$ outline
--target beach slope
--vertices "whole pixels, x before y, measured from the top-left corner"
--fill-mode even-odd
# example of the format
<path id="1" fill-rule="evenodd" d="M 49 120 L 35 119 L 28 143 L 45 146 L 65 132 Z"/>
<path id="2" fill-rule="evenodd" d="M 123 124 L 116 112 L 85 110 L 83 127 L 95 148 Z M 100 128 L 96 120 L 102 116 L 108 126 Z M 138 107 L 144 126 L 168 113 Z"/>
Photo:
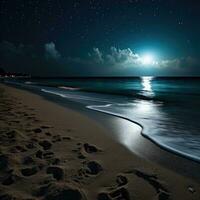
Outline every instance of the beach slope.
<path id="1" fill-rule="evenodd" d="M 94 120 L 83 114 L 61 106 L 52 102 L 46 100 L 39 96 L 26 91 L 6 86 L 2 84 L 0 86 L 0 199 L 3 200 L 34 200 L 38 199 L 51 200 L 62 200 L 66 199 L 71 200 L 87 199 L 92 200 L 120 200 L 163 200 L 172 199 L 183 200 L 200 199 L 200 184 L 193 180 L 178 174 L 156 164 L 140 158 L 112 139 L 106 134 L 109 130 L 104 128 Z"/>

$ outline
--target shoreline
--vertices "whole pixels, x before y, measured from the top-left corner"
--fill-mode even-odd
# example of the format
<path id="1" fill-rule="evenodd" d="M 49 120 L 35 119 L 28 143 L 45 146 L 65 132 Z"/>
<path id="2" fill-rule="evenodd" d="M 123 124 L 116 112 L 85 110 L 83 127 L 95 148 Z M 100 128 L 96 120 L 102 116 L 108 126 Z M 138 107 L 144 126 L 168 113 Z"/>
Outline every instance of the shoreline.
<path id="1" fill-rule="evenodd" d="M 178 171 L 181 174 L 192 178 L 199 182 L 200 182 L 200 175 L 198 172 L 200 168 L 200 162 L 175 151 L 164 147 L 164 146 L 159 144 L 146 135 L 142 133 L 143 126 L 138 123 L 122 116 L 119 116 L 114 114 L 101 111 L 89 108 L 87 108 L 91 106 L 84 106 L 80 103 L 74 101 L 67 98 L 60 98 L 60 96 L 49 93 L 39 91 L 39 90 L 33 87 L 29 89 L 23 85 L 19 84 L 19 86 L 11 84 L 11 88 L 13 86 L 20 89 L 36 94 L 43 97 L 48 100 L 49 100 L 66 108 L 70 105 L 75 111 L 80 112 L 89 117 L 92 116 L 91 119 L 95 119 L 96 122 L 98 122 L 100 118 L 107 118 L 105 119 L 111 118 L 110 123 L 111 125 L 113 120 L 117 120 L 114 118 L 118 118 L 119 123 L 114 125 L 118 127 L 117 130 L 114 126 L 106 125 L 111 130 L 113 134 L 108 136 L 115 140 L 119 143 L 121 143 L 121 138 L 116 139 L 120 134 L 120 138 L 122 133 L 114 134 L 120 130 L 123 132 L 118 124 L 121 124 L 122 128 L 126 123 L 129 130 L 129 134 L 134 138 L 132 140 L 140 141 L 141 147 L 135 143 L 130 148 L 126 145 L 125 147 L 135 154 L 136 153 L 142 158 L 150 161 L 153 160 L 160 165 L 176 172 Z M 105 126 L 107 120 L 102 119 L 101 126 Z M 151 151 L 144 150 L 143 146 L 148 146 Z M 169 160 L 173 159 L 174 164 L 172 165 L 167 161 L 171 161 Z M 137 136 L 133 137 L 133 134 L 137 134 Z"/>
<path id="2" fill-rule="evenodd" d="M 181 154 L 178 154 L 161 147 L 161 146 L 156 144 L 148 138 L 147 138 L 141 134 L 137 136 L 134 138 L 138 140 L 137 141 L 132 149 L 128 149 L 130 151 L 143 159 L 147 160 L 147 161 L 156 163 L 161 166 L 171 170 L 184 176 L 186 176 L 196 180 L 196 181 L 200 182 L 200 174 L 198 173 L 200 168 L 200 163 L 196 161 L 180 155 Z M 123 126 L 132 127 L 132 122 L 129 120 L 121 118 L 117 116 L 112 115 L 108 115 L 105 113 L 101 113 L 106 115 L 107 120 L 105 120 L 103 116 L 100 115 L 95 118 L 100 119 L 99 123 L 103 125 L 103 124 L 110 129 L 113 129 L 115 133 L 116 132 L 120 132 L 119 125 Z M 112 127 L 118 124 L 117 128 Z M 111 136 L 114 140 L 117 138 Z M 99 111 L 97 111 L 96 115 L 98 115 Z M 91 113 L 89 114 L 93 116 L 94 114 Z M 114 119 L 113 117 L 118 117 Z M 113 124 L 113 121 L 117 121 L 115 122 Z M 116 133 L 116 135 L 118 134 L 120 133 Z M 118 140 L 115 141 L 119 142 Z M 111 125 L 108 124 L 111 123 Z"/>
<path id="3" fill-rule="evenodd" d="M 80 107 L 82 106 L 86 107 L 88 109 L 106 114 L 106 115 L 110 115 L 114 117 L 116 117 L 132 122 L 135 126 L 139 126 L 142 129 L 139 134 L 141 134 L 142 137 L 144 137 L 150 141 L 163 150 L 164 150 L 172 154 L 176 154 L 178 156 L 186 159 L 190 161 L 195 162 L 200 165 L 200 159 L 197 159 L 199 158 L 195 156 L 191 156 L 191 155 L 187 153 L 183 153 L 182 151 L 175 149 L 177 148 L 170 147 L 170 146 L 159 142 L 155 139 L 144 132 L 143 133 L 144 128 L 142 124 L 123 116 L 107 111 L 96 109 L 99 105 L 85 105 L 79 102 L 74 101 L 69 98 L 64 98 L 64 100 L 62 101 L 72 102 L 77 105 L 82 105 L 79 107 L 82 111 L 83 109 Z M 18 87 L 22 87 L 24 90 L 33 92 L 40 95 L 44 97 L 46 96 L 47 98 L 48 99 L 51 95 L 52 94 L 56 96 L 60 97 L 60 95 L 56 93 L 49 91 L 45 89 L 42 89 L 42 92 L 38 90 L 40 90 L 40 89 L 36 87 L 34 89 L 34 86 L 24 85 L 20 83 L 14 83 L 14 85 L 12 85 L 13 83 L 11 82 L 11 86 Z M 63 104 L 61 100 L 56 102 L 59 104 Z M 100 105 L 101 108 L 103 106 L 101 105 Z M 8 84 L 10 84 L 9 81 Z M 131 149 L 128 147 L 127 147 L 127 148 Z M 199 178 L 200 180 L 200 175 Z"/>
<path id="4" fill-rule="evenodd" d="M 193 157 L 187 154 L 183 154 L 182 152 L 175 149 L 171 148 L 167 146 L 162 145 L 158 142 L 150 137 L 146 134 L 143 133 L 143 131 L 144 127 L 139 123 L 136 121 L 134 121 L 126 117 L 121 116 L 113 113 L 112 112 L 102 111 L 97 110 L 99 109 L 91 108 L 94 106 L 86 106 L 87 108 L 92 110 L 95 111 L 103 113 L 107 115 L 108 115 L 122 119 L 130 122 L 137 126 L 139 126 L 141 128 L 141 132 L 138 134 L 142 134 L 140 135 L 145 138 L 154 144 L 161 149 L 167 152 L 178 156 L 188 160 L 189 161 L 194 162 L 200 165 L 200 159 L 199 159 L 195 157 Z M 93 107 L 98 107 L 96 106 L 95 106 Z"/>
<path id="5" fill-rule="evenodd" d="M 33 93 L 7 86 L 0 85 L 1 89 L 3 87 L 9 94 L 18 98 L 24 103 L 21 104 L 28 104 L 35 109 L 36 115 L 46 117 L 46 119 L 51 126 L 64 129 L 68 129 L 70 124 L 74 126 L 73 136 L 77 143 L 79 141 L 91 144 L 101 150 L 99 153 L 91 154 L 83 151 L 83 147 L 81 147 L 81 153 L 83 153 L 86 158 L 86 164 L 90 160 L 97 160 L 103 169 L 103 171 L 98 175 L 90 176 L 79 183 L 77 183 L 76 187 L 80 188 L 87 197 L 87 199 L 96 199 L 97 195 L 102 191 L 111 196 L 110 190 L 114 192 L 118 191 L 123 188 L 129 193 L 130 197 L 135 196 L 139 199 L 150 199 L 149 197 L 160 199 L 159 195 L 164 195 L 168 199 L 172 198 L 175 199 L 192 199 L 190 198 L 198 199 L 199 195 L 199 184 L 193 179 L 188 178 L 154 163 L 154 161 L 150 162 L 143 158 L 139 157 L 138 153 L 132 153 L 110 137 L 108 137 L 108 132 L 115 130 L 108 127 L 111 126 L 117 128 L 116 124 L 124 120 L 108 117 L 105 121 L 104 116 L 91 111 L 91 116 L 87 116 L 85 111 L 78 112 L 79 108 L 75 109 L 68 103 L 69 108 L 65 108 L 67 103 L 59 105 L 53 102 L 48 101 L 48 98 L 40 96 Z M 152 180 L 151 175 L 156 174 L 156 178 L 152 181 L 157 184 L 163 182 L 162 187 L 167 190 L 162 192 L 156 192 L 156 189 L 150 184 Z M 129 182 L 120 187 L 115 181 L 114 181 L 119 174 L 124 175 Z M 73 168 L 79 167 L 83 165 L 83 160 L 78 159 L 73 166 Z M 70 153 L 63 147 L 62 150 L 66 155 Z M 189 187 L 196 188 L 194 193 L 190 191 Z M 73 182 L 68 175 L 66 181 Z M 91 119 L 93 115 L 98 115 L 97 118 Z M 120 163 L 120 165 L 116 167 L 115 163 Z M 177 181 L 181 181 L 177 187 Z M 54 152 L 58 151 L 56 146 Z M 99 121 L 95 121 L 98 117 Z M 65 164 L 62 165 L 65 169 Z M 59 148 L 61 148 L 62 141 Z M 58 118 L 60 120 L 54 120 Z M 93 188 L 91 192 L 91 187 Z"/>

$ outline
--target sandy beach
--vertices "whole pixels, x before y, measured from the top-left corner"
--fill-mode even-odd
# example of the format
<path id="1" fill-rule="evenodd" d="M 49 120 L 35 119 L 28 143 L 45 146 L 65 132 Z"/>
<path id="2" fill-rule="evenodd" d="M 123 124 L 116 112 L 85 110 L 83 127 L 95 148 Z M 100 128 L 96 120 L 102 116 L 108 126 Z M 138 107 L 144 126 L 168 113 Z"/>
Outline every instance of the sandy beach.
<path id="1" fill-rule="evenodd" d="M 0 200 L 40 200 L 65 200 L 77 200 L 81 199 L 96 200 L 166 200 L 170 199 L 181 200 L 193 200 L 200 199 L 200 185 L 199 181 L 194 180 L 155 163 L 141 158 L 118 143 L 106 134 L 110 131 L 93 119 L 70 108 L 65 108 L 57 104 L 47 100 L 35 94 L 1 84 L 0 89 L 0 180 Z"/>

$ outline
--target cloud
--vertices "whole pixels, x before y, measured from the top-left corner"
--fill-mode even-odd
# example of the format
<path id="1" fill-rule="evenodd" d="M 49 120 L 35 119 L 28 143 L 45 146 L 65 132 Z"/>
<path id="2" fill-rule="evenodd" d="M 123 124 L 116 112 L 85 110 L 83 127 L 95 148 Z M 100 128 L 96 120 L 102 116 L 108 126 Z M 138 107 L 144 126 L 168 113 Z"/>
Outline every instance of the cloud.
<path id="1" fill-rule="evenodd" d="M 0 43 L 0 58 L 1 62 L 0 67 L 7 71 L 16 72 L 21 72 L 34 75 L 47 76 L 52 76 L 63 75 L 63 73 L 67 73 L 67 71 L 63 65 L 61 61 L 61 57 L 60 53 L 56 50 L 55 45 L 55 44 L 51 42 L 51 43 L 44 44 L 44 46 L 40 48 L 36 47 L 32 45 L 26 45 L 22 44 L 16 45 L 12 43 L 5 41 L 4 41 Z"/>
<path id="2" fill-rule="evenodd" d="M 105 53 L 98 48 L 93 48 L 92 52 L 88 53 L 88 58 L 84 59 L 78 58 L 74 59 L 75 62 L 84 64 L 90 66 L 90 65 L 99 67 L 104 70 L 108 72 L 113 72 L 117 71 L 119 75 L 157 75 L 184 75 L 193 74 L 195 75 L 200 74 L 200 70 L 199 66 L 200 60 L 189 56 L 188 57 L 169 59 L 154 61 L 150 65 L 146 66 L 143 61 L 141 56 L 138 54 L 133 52 L 130 48 L 124 49 L 120 49 L 115 47 L 111 47 L 108 53 Z"/>
<path id="3" fill-rule="evenodd" d="M 86 75 L 106 76 L 119 75 L 126 75 L 126 70 L 129 69 L 133 69 L 134 67 L 138 67 L 139 61 L 140 63 L 139 56 L 140 55 L 133 53 L 134 52 L 130 49 L 118 49 L 115 47 L 111 47 L 107 53 L 104 52 L 98 48 L 94 47 L 91 51 L 87 53 L 87 56 L 83 58 L 79 57 L 68 57 L 67 59 L 67 63 L 75 69 L 81 70 L 81 72 L 85 71 Z"/>
<path id="4" fill-rule="evenodd" d="M 44 45 L 45 47 L 45 56 L 47 60 L 50 59 L 56 59 L 56 60 L 60 58 L 61 57 L 60 53 L 56 50 L 55 44 L 53 42 L 49 42 L 51 43 L 48 43 Z"/>
<path id="5" fill-rule="evenodd" d="M 12 43 L 4 41 L 5 42 L 0 43 L 0 57 L 1 63 L 0 68 L 3 68 L 7 71 L 13 71 L 27 73 L 34 75 L 47 76 L 91 76 L 134 76 L 151 75 L 155 76 L 178 75 L 200 75 L 200 70 L 199 66 L 200 62 L 198 58 L 188 57 L 168 59 L 157 61 L 148 66 L 144 65 L 141 56 L 133 51 L 129 48 L 123 49 L 112 47 L 106 52 L 96 47 L 87 53 L 85 57 L 64 57 L 57 49 L 55 43 L 52 42 L 44 44 L 41 48 L 30 45 L 26 45 L 22 44 L 16 45 Z"/>
<path id="6" fill-rule="evenodd" d="M 188 56 L 188 57 L 177 58 L 175 59 L 163 60 L 158 63 L 156 69 L 158 74 L 159 73 L 165 76 L 165 75 L 180 76 L 199 76 L 200 74 L 200 66 L 199 68 L 200 60 L 197 58 L 196 58 Z"/>
<path id="7" fill-rule="evenodd" d="M 92 53 L 88 53 L 89 58 L 91 58 L 94 62 L 99 63 L 103 63 L 104 61 L 102 52 L 97 48 L 93 48 L 93 52 Z"/>
<path id="8" fill-rule="evenodd" d="M 130 49 L 129 48 L 125 49 L 118 49 L 114 47 L 112 47 L 110 48 L 110 52 L 109 54 L 105 56 L 107 62 L 113 65 L 118 65 L 118 66 L 122 65 L 123 67 L 127 67 L 131 65 L 134 66 L 139 64 L 140 63 L 140 59 L 138 54 L 132 53 L 134 52 Z"/>
<path id="9" fill-rule="evenodd" d="M 188 56 L 188 57 L 179 58 L 168 60 L 163 60 L 158 63 L 158 67 L 163 67 L 167 68 L 168 67 L 172 67 L 172 66 L 176 68 L 184 68 L 188 66 L 194 66 L 198 65 L 199 61 L 198 59 Z"/>
<path id="10" fill-rule="evenodd" d="M 139 64 L 139 57 L 138 55 L 133 53 L 131 49 L 118 49 L 114 47 L 111 47 L 109 52 L 110 53 L 106 54 L 99 50 L 99 48 L 93 48 L 92 52 L 88 53 L 90 59 L 89 60 L 90 62 L 93 61 L 96 63 L 103 65 L 119 66 L 123 65 L 125 67 L 129 65 Z"/>

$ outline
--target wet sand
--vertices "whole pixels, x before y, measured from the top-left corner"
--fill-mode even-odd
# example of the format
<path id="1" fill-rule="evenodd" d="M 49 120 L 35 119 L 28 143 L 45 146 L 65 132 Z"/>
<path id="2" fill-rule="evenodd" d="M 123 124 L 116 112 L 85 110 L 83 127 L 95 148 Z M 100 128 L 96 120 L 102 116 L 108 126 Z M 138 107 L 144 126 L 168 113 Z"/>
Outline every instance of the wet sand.
<path id="1" fill-rule="evenodd" d="M 47 199 L 51 200 L 58 199 L 89 199 L 93 200 L 120 199 L 137 199 L 135 200 L 152 199 L 164 200 L 171 199 L 200 199 L 200 184 L 193 179 L 175 172 L 157 164 L 152 161 L 150 162 L 130 151 L 108 136 L 109 129 L 96 121 L 81 113 L 46 100 L 40 96 L 21 90 L 2 85 L 0 85 L 0 183 L 0 199 Z"/>

